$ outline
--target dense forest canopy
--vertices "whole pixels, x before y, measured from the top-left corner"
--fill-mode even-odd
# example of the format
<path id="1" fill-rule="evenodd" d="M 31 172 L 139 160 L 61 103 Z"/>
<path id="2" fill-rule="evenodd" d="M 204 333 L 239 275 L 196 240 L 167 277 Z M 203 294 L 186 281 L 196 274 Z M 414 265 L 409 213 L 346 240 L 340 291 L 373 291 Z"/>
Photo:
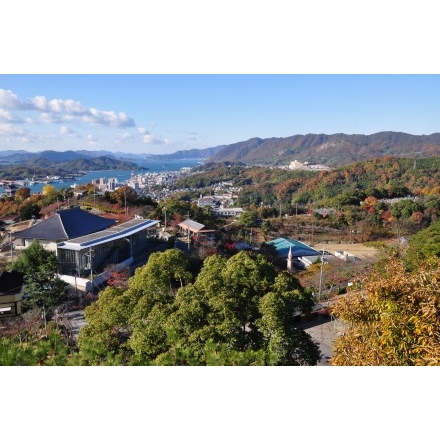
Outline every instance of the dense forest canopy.
<path id="1" fill-rule="evenodd" d="M 372 196 L 378 199 L 402 197 L 410 195 L 419 196 L 440 195 L 440 156 L 430 158 L 410 159 L 387 157 L 352 164 L 329 171 L 318 172 L 264 167 L 247 167 L 231 164 L 201 167 L 201 172 L 182 179 L 178 183 L 179 188 L 203 188 L 222 181 L 230 181 L 242 189 L 239 200 L 242 205 L 279 202 L 286 203 L 318 204 L 336 207 L 343 205 L 357 205 L 367 197 Z"/>

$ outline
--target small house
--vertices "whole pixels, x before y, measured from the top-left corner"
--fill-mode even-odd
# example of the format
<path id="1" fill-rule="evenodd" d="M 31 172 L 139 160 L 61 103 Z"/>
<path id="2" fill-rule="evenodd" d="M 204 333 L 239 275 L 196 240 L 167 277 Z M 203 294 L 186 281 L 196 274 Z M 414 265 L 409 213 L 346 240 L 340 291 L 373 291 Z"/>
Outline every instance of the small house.
<path id="1" fill-rule="evenodd" d="M 15 271 L 6 272 L 6 271 L 0 275 L 0 317 L 20 315 L 22 312 L 22 289 L 24 281 L 24 276 L 21 272 Z"/>

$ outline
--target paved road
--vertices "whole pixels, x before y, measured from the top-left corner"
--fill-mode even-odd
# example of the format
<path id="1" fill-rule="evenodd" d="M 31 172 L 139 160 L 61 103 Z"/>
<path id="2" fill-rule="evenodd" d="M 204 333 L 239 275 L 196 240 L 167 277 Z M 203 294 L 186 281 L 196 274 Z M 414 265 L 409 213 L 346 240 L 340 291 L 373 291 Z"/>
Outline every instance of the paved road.
<path id="1" fill-rule="evenodd" d="M 318 365 L 323 366 L 330 366 L 330 359 L 333 354 L 333 348 L 332 350 L 333 343 L 336 338 L 343 330 L 343 324 L 339 321 L 331 320 L 330 318 L 319 315 L 316 318 L 305 321 L 299 326 L 309 334 L 316 343 L 318 343 L 323 356 Z"/>

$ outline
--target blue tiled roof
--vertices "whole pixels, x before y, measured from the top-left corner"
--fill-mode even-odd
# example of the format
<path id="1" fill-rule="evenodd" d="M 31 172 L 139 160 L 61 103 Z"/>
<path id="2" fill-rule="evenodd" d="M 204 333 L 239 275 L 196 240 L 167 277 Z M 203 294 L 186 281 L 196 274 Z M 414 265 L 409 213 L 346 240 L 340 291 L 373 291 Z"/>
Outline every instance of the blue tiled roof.
<path id="1" fill-rule="evenodd" d="M 291 239 L 283 238 L 279 238 L 265 243 L 268 244 L 274 245 L 277 251 L 279 257 L 287 258 L 290 248 L 292 251 L 292 257 L 313 256 L 320 255 L 320 252 L 314 249 L 299 241 Z"/>
<path id="2" fill-rule="evenodd" d="M 17 232 L 13 235 L 17 238 L 36 239 L 52 241 L 66 240 L 75 238 L 103 230 L 115 224 L 115 221 L 98 216 L 77 207 L 59 211 L 46 220 L 20 232 Z"/>

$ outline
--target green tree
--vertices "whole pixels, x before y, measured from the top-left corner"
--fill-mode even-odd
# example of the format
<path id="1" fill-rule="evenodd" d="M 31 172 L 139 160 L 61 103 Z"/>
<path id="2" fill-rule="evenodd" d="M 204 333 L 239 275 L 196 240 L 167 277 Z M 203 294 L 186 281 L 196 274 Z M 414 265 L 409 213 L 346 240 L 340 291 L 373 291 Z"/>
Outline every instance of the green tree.
<path id="1" fill-rule="evenodd" d="M 80 352 L 79 362 L 84 362 L 88 365 L 102 365 L 109 361 L 107 354 L 111 353 L 111 362 L 120 362 L 129 363 L 132 356 L 141 357 L 144 353 L 145 344 L 143 340 L 148 331 L 156 331 L 156 320 L 149 316 L 154 308 L 158 309 L 160 305 L 169 303 L 177 290 L 192 279 L 192 275 L 188 270 L 188 260 L 183 252 L 175 249 L 171 249 L 161 253 L 156 253 L 151 255 L 146 265 L 136 270 L 135 275 L 129 279 L 129 285 L 128 289 L 110 286 L 100 293 L 99 299 L 85 309 L 85 315 L 88 325 L 81 329 L 78 340 Z M 156 332 L 155 339 L 152 343 L 157 344 L 158 337 Z"/>
<path id="2" fill-rule="evenodd" d="M 22 342 L 13 337 L 0 339 L 0 366 L 34 366 L 38 365 L 61 366 L 68 364 L 71 351 L 69 347 L 64 340 L 60 331 L 51 326 L 49 330 L 46 338 L 35 338 L 31 339 L 26 342 Z"/>
<path id="3" fill-rule="evenodd" d="M 24 273 L 24 289 L 28 297 L 24 300 L 24 304 L 28 307 L 32 308 L 39 307 L 44 307 L 48 308 L 61 303 L 66 299 L 67 293 L 67 284 L 57 276 L 58 268 L 58 263 L 55 253 L 44 248 L 38 240 L 33 240 L 31 244 L 21 252 L 19 258 L 13 263 L 13 269 Z"/>
<path id="4" fill-rule="evenodd" d="M 289 293 L 284 289 L 302 289 L 297 279 L 291 274 L 276 276 L 273 266 L 260 256 L 252 256 L 243 251 L 228 260 L 217 255 L 207 258 L 201 271 L 193 284 L 179 290 L 176 297 L 173 310 L 166 323 L 170 344 L 168 351 L 153 361 L 159 363 L 163 362 L 181 364 L 210 365 L 283 365 L 316 364 L 320 357 L 319 350 L 306 333 L 295 328 L 294 315 L 299 310 L 308 310 L 313 302 L 310 296 L 303 292 L 296 292 L 295 301 L 284 300 L 290 307 L 284 310 L 285 315 L 276 317 L 287 329 L 280 344 L 288 345 L 283 354 L 276 357 L 270 355 L 271 328 L 265 333 L 261 331 L 260 323 L 263 318 L 261 303 L 272 288 L 289 298 Z M 303 303 L 302 296 L 307 299 Z M 300 349 L 301 345 L 308 348 Z"/>
<path id="5" fill-rule="evenodd" d="M 264 335 L 271 365 L 314 365 L 320 358 L 320 352 L 309 335 L 298 329 L 295 324 L 294 317 L 303 314 L 309 313 L 312 309 L 314 302 L 311 296 L 305 292 L 297 278 L 288 272 L 282 272 L 276 278 L 271 291 L 261 298 L 259 306 L 261 317 L 257 322 L 257 326 Z"/>
<path id="6" fill-rule="evenodd" d="M 256 227 L 259 221 L 258 213 L 257 212 L 252 210 L 248 210 L 248 211 L 243 212 L 240 217 L 239 222 L 242 225 L 246 227 Z"/>
<path id="7" fill-rule="evenodd" d="M 129 311 L 129 299 L 124 290 L 120 288 L 110 286 L 100 293 L 98 300 L 87 306 L 84 313 L 88 325 L 81 329 L 78 339 L 79 355 L 77 362 L 86 365 L 105 365 L 112 359 L 112 365 L 115 359 L 129 359 L 132 353 L 124 345 L 130 334 L 130 329 L 128 325 Z"/>
<path id="8" fill-rule="evenodd" d="M 427 228 L 420 231 L 409 239 L 409 248 L 406 253 L 404 259 L 408 268 L 415 268 L 419 266 L 420 262 L 432 256 L 440 257 L 440 220 L 438 220 Z"/>
<path id="9" fill-rule="evenodd" d="M 80 350 L 79 355 L 90 364 L 104 364 L 109 361 L 106 357 L 108 353 L 112 354 L 111 361 L 118 358 L 125 364 L 148 365 L 314 365 L 319 359 L 319 350 L 306 333 L 295 328 L 295 315 L 309 310 L 313 301 L 309 294 L 305 293 L 297 279 L 291 274 L 284 273 L 277 276 L 274 268 L 264 257 L 241 252 L 229 259 L 216 255 L 207 258 L 193 284 L 188 269 L 188 259 L 183 252 L 173 249 L 152 255 L 146 265 L 138 269 L 131 279 L 127 290 L 107 288 L 96 302 L 86 309 L 87 325 L 80 331 L 79 344 Z M 270 305 L 270 292 L 282 305 L 272 313 Z M 275 351 L 275 338 L 278 345 Z"/>
<path id="10" fill-rule="evenodd" d="M 34 201 L 30 199 L 27 199 L 26 201 L 20 204 L 19 211 L 21 220 L 27 220 L 32 218 L 39 217 L 39 213 L 40 209 L 39 205 Z"/>

